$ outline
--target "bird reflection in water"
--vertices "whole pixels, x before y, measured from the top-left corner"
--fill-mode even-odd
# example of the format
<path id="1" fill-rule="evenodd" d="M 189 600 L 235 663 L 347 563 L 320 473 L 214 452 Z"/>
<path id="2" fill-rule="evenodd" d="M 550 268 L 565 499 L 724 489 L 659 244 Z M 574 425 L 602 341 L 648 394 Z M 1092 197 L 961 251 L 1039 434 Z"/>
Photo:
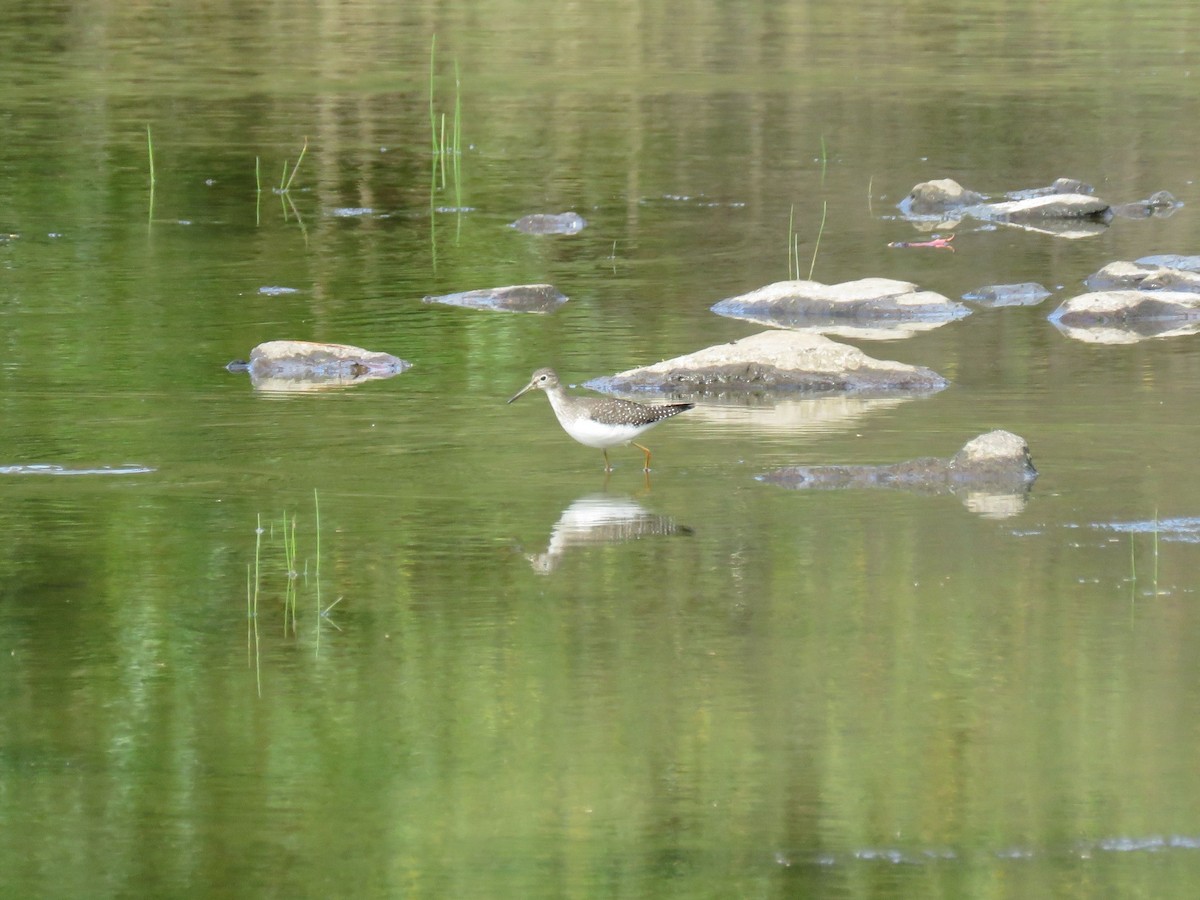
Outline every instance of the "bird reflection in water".
<path id="1" fill-rule="evenodd" d="M 566 508 L 552 529 L 548 545 L 545 551 L 526 555 L 534 570 L 541 574 L 553 573 L 570 548 L 620 543 L 651 536 L 690 535 L 694 532 L 690 527 L 677 524 L 671 517 L 651 512 L 630 497 L 618 497 L 605 494 L 593 494 L 579 498 Z"/>

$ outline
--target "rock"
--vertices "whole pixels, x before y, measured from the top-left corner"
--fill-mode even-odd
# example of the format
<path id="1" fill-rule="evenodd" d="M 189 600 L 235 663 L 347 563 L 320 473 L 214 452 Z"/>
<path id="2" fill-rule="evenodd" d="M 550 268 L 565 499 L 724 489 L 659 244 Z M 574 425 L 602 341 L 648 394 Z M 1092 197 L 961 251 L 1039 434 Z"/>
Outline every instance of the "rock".
<path id="1" fill-rule="evenodd" d="M 1090 292 L 1065 300 L 1049 319 L 1066 325 L 1105 324 L 1134 320 L 1181 319 L 1200 318 L 1200 293 L 1182 291 L 1115 290 Z"/>
<path id="2" fill-rule="evenodd" d="M 922 182 L 916 185 L 905 199 L 898 205 L 904 215 L 921 216 L 941 215 L 945 212 L 980 203 L 986 199 L 983 195 L 965 188 L 951 178 Z"/>
<path id="3" fill-rule="evenodd" d="M 1105 219 L 1111 215 L 1111 206 L 1099 198 L 1083 194 L 1052 194 L 1044 196 L 982 205 L 968 210 L 972 216 L 989 221 L 1012 223 L 1038 223 L 1047 219 Z"/>
<path id="4" fill-rule="evenodd" d="M 1118 205 L 1113 207 L 1113 213 L 1120 216 L 1129 218 L 1168 217 L 1184 204 L 1175 199 L 1168 191 L 1163 190 L 1155 193 L 1146 199 Z"/>
<path id="5" fill-rule="evenodd" d="M 948 479 L 955 483 L 996 483 L 1000 482 L 1029 483 L 1036 479 L 1038 473 L 1033 465 L 1027 442 L 1019 436 L 1004 430 L 995 430 L 974 438 L 962 447 L 948 463 Z"/>
<path id="6" fill-rule="evenodd" d="M 226 367 L 233 371 L 248 371 L 254 387 L 261 390 L 302 391 L 349 385 L 393 376 L 411 368 L 411 363 L 386 353 L 371 351 L 348 345 L 315 342 L 282 340 L 261 343 L 251 351 L 249 362 L 240 366 L 235 362 Z"/>
<path id="7" fill-rule="evenodd" d="M 1027 491 L 1037 476 L 1025 439 L 1007 431 L 997 430 L 975 437 L 950 459 L 927 457 L 889 465 L 813 466 L 789 466 L 758 476 L 758 480 L 792 489 L 893 488 L 960 495 L 971 510 L 993 517 L 1007 517 L 1023 508 Z"/>
<path id="8" fill-rule="evenodd" d="M 1091 187 L 1072 179 L 1059 179 L 1050 187 L 1010 193 L 1006 196 L 1018 198 L 999 202 L 987 202 L 983 195 L 964 189 L 950 178 L 918 184 L 899 206 L 903 216 L 923 219 L 953 211 L 958 215 L 990 223 L 1003 224 L 1062 237 L 1079 238 L 1094 235 L 1104 230 L 1112 216 L 1111 204 L 1090 195 Z"/>
<path id="9" fill-rule="evenodd" d="M 1148 256 L 1137 259 L 1135 263 L 1139 265 L 1162 267 L 1187 271 L 1200 272 L 1200 256 L 1187 256 L 1174 254 Z"/>
<path id="10" fill-rule="evenodd" d="M 1050 292 L 1040 284 L 1028 282 L 1004 285 L 993 285 L 980 288 L 963 295 L 963 299 L 994 307 L 1036 305 L 1049 296 Z"/>
<path id="11" fill-rule="evenodd" d="M 1154 337 L 1180 336 L 1200 331 L 1200 293 L 1192 291 L 1166 290 L 1114 290 L 1090 292 L 1066 300 L 1049 316 L 1049 320 L 1069 337 L 1091 343 L 1126 344 Z"/>
<path id="12" fill-rule="evenodd" d="M 1200 292 L 1200 272 L 1168 268 L 1160 268 L 1152 271 L 1143 278 L 1138 286 L 1139 290 L 1145 291 L 1172 290 L 1194 292 Z"/>
<path id="13" fill-rule="evenodd" d="M 1143 260 L 1136 262 L 1119 261 L 1107 264 L 1084 280 L 1084 284 L 1093 291 L 1131 290 L 1152 291 L 1165 290 L 1200 291 L 1200 271 L 1161 265 L 1154 265 Z"/>
<path id="14" fill-rule="evenodd" d="M 1105 265 L 1101 269 L 1084 279 L 1084 284 L 1094 291 L 1136 289 L 1146 277 L 1158 271 L 1162 271 L 1162 267 L 1124 261 L 1117 261 Z"/>
<path id="15" fill-rule="evenodd" d="M 652 365 L 589 381 L 585 386 L 608 393 L 655 391 L 676 394 L 738 394 L 781 391 L 845 391 L 868 392 L 908 391 L 931 392 L 943 389 L 948 381 L 930 369 L 875 359 L 856 348 L 833 341 L 821 335 L 791 331 L 768 331 Z"/>
<path id="16" fill-rule="evenodd" d="M 544 314 L 553 312 L 569 299 L 550 284 L 534 284 L 482 289 L 444 295 L 423 297 L 423 302 L 487 310 Z"/>
<path id="17" fill-rule="evenodd" d="M 815 331 L 845 333 L 854 329 L 841 329 L 847 323 L 863 323 L 897 329 L 894 333 L 887 330 L 876 336 L 889 337 L 908 336 L 901 331 L 906 325 L 915 324 L 926 330 L 971 314 L 968 308 L 937 293 L 920 290 L 912 283 L 883 278 L 866 278 L 832 285 L 811 281 L 782 281 L 716 303 L 711 310 L 720 315 L 789 328 L 803 328 Z"/>
<path id="18" fill-rule="evenodd" d="M 511 227 L 523 233 L 532 234 L 575 234 L 581 231 L 587 224 L 586 220 L 574 212 L 566 212 L 558 214 L 533 214 L 525 216 L 510 224 Z"/>
<path id="19" fill-rule="evenodd" d="M 1050 186 L 1008 192 L 1005 196 L 1013 200 L 1018 200 L 1057 194 L 1085 194 L 1089 195 L 1094 193 L 1094 187 L 1078 179 L 1068 178 L 1058 178 Z"/>
<path id="20" fill-rule="evenodd" d="M 1056 194 L 1085 194 L 1089 195 L 1094 194 L 1094 188 L 1090 185 L 1078 179 L 1068 178 L 1058 178 L 1051 184 L 1049 193 Z"/>

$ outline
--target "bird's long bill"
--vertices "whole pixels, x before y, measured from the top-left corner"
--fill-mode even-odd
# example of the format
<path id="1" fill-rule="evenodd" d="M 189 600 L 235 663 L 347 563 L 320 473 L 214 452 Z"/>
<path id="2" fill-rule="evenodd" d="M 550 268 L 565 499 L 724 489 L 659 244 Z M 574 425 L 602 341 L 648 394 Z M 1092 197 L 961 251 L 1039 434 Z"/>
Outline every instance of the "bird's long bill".
<path id="1" fill-rule="evenodd" d="M 536 381 L 532 381 L 508 400 L 507 403 L 510 404 L 523 395 L 536 387 Z"/>

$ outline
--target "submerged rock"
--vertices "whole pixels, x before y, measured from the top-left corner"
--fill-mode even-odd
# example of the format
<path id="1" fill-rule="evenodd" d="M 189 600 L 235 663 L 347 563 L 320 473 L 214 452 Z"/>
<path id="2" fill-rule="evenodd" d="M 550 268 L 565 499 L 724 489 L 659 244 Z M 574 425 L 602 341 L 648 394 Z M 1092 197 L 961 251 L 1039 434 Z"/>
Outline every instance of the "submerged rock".
<path id="1" fill-rule="evenodd" d="M 608 393 L 653 391 L 676 394 L 740 394 L 766 392 L 825 391 L 887 392 L 894 391 L 934 392 L 945 388 L 948 382 L 933 370 L 897 362 L 874 359 L 858 349 L 816 334 L 789 331 L 768 331 L 652 365 L 589 381 L 585 386 Z"/>
<path id="2" fill-rule="evenodd" d="M 1183 206 L 1182 202 L 1176 200 L 1174 196 L 1167 191 L 1163 190 L 1154 193 L 1149 198 L 1122 204 L 1113 207 L 1113 214 L 1128 218 L 1147 218 L 1153 216 L 1163 218 L 1173 215 L 1176 210 Z"/>
<path id="3" fill-rule="evenodd" d="M 423 302 L 486 310 L 544 314 L 553 312 L 569 299 L 550 284 L 534 284 L 482 289 L 437 296 L 425 296 Z"/>
<path id="4" fill-rule="evenodd" d="M 510 226 L 520 232 L 530 234 L 575 234 L 581 231 L 587 224 L 586 220 L 573 211 L 556 214 L 533 214 L 525 216 L 510 224 Z"/>
<path id="5" fill-rule="evenodd" d="M 971 314 L 967 307 L 934 292 L 920 290 L 915 284 L 886 278 L 865 278 L 854 281 L 831 285 L 813 281 L 786 281 L 774 283 L 745 294 L 722 300 L 712 307 L 712 311 L 720 315 L 784 327 L 857 336 L 902 337 L 917 331 L 936 327 Z M 861 333 L 863 323 L 869 323 L 872 329 Z"/>
<path id="6" fill-rule="evenodd" d="M 1035 305 L 1050 296 L 1050 291 L 1038 283 L 1028 282 L 1004 285 L 992 285 L 980 288 L 963 295 L 963 299 L 994 307 L 1017 306 L 1028 306 Z"/>
<path id="7" fill-rule="evenodd" d="M 249 362 L 233 361 L 225 368 L 235 372 L 248 371 L 253 386 L 258 390 L 303 391 L 343 386 L 394 376 L 410 368 L 411 363 L 386 353 L 371 351 L 348 345 L 302 341 L 281 340 L 262 343 L 252 349 Z"/>
<path id="8" fill-rule="evenodd" d="M 960 496 L 971 510 L 993 517 L 1003 517 L 1014 514 L 1023 508 L 1028 489 L 1037 476 L 1026 440 L 1008 431 L 997 430 L 975 437 L 950 459 L 926 457 L 889 465 L 811 466 L 789 466 L 758 476 L 761 481 L 793 489 L 895 488 L 936 493 L 950 493 Z"/>

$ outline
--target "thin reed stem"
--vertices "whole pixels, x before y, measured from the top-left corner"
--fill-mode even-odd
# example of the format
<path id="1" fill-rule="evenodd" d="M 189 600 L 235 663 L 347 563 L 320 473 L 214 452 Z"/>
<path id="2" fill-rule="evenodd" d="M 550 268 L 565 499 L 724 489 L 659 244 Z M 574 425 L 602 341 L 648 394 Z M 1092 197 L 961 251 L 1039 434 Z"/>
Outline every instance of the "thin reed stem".
<path id="1" fill-rule="evenodd" d="M 291 184 L 295 177 L 302 161 L 306 153 L 308 145 L 308 139 L 305 135 L 303 147 L 300 154 L 290 174 L 286 179 L 286 183 L 282 184 L 281 193 L 286 194 L 290 189 Z M 285 160 L 284 170 L 285 176 L 287 172 L 287 164 Z"/>
<path id="2" fill-rule="evenodd" d="M 812 279 L 814 269 L 826 219 L 827 207 L 827 201 L 823 201 L 823 206 L 822 217 L 817 237 L 814 248 L 813 255 L 808 276 L 809 281 Z"/>

